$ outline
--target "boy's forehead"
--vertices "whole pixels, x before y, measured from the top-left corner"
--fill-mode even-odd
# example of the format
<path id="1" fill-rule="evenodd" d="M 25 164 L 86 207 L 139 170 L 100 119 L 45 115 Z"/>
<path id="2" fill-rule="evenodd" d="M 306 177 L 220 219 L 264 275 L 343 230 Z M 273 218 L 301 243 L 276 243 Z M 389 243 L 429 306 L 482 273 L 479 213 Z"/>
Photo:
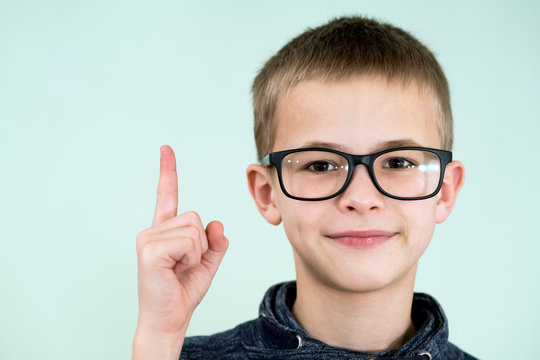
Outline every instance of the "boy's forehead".
<path id="1" fill-rule="evenodd" d="M 366 153 L 375 151 L 390 144 L 414 145 L 436 148 L 441 147 L 441 137 L 438 124 L 437 100 L 432 93 L 413 82 L 406 83 L 395 81 L 388 81 L 382 77 L 362 76 L 345 81 L 335 82 L 324 82 L 317 80 L 304 81 L 295 86 L 281 96 L 277 105 L 274 151 L 300 147 L 315 143 L 326 143 L 335 144 L 343 150 L 355 153 Z"/>

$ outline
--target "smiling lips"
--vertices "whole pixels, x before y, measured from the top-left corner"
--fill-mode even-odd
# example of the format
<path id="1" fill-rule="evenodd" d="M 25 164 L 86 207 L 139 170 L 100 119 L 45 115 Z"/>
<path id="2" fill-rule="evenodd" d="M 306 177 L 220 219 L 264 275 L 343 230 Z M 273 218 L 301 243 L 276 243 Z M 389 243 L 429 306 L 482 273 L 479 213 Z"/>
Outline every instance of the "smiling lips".
<path id="1" fill-rule="evenodd" d="M 338 243 L 342 245 L 359 248 L 367 248 L 371 247 L 376 246 L 385 242 L 398 233 L 378 230 L 369 230 L 367 231 L 353 231 L 333 234 L 327 235 L 327 237 Z"/>

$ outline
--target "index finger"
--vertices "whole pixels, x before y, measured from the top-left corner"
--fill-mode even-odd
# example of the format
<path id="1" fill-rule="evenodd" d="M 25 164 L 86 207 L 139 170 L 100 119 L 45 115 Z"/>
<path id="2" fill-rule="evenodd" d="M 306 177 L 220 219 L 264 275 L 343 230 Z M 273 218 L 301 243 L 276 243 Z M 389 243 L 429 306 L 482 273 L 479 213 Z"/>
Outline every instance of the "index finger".
<path id="1" fill-rule="evenodd" d="M 176 161 L 174 152 L 171 147 L 167 145 L 163 145 L 160 149 L 160 174 L 157 192 L 156 206 L 152 226 L 160 224 L 176 216 L 177 215 L 178 201 L 178 184 L 176 168 Z"/>

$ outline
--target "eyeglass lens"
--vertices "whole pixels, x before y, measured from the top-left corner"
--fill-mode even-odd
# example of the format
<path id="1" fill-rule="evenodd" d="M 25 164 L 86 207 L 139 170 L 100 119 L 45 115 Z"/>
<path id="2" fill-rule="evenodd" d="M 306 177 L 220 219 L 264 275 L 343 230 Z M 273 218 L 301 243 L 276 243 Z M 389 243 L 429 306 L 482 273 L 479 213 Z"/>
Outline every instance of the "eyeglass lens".
<path id="1" fill-rule="evenodd" d="M 390 195 L 406 198 L 420 197 L 432 194 L 437 188 L 440 179 L 441 165 L 439 157 L 433 152 L 422 150 L 397 150 L 382 154 L 375 159 L 373 166 L 373 172 L 377 182 L 382 189 Z M 336 193 L 342 188 L 346 181 L 349 169 L 348 159 L 339 154 L 323 151 L 301 151 L 289 154 L 283 158 L 281 166 L 283 184 L 288 194 L 301 198 L 312 199 L 330 196 Z"/>

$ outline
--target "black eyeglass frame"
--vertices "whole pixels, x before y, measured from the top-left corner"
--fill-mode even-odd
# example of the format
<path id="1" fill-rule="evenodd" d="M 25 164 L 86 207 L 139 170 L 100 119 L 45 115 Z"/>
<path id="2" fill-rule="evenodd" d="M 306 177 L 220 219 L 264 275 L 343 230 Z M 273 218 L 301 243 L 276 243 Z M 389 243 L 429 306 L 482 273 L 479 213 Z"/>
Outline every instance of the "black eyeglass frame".
<path id="1" fill-rule="evenodd" d="M 346 189 L 350 182 L 356 165 L 363 164 L 368 168 L 368 172 L 373 183 L 380 193 L 391 198 L 399 200 L 421 200 L 430 198 L 436 195 L 440 190 L 444 179 L 445 169 L 448 164 L 452 162 L 452 152 L 446 150 L 422 147 L 400 147 L 387 149 L 374 153 L 366 155 L 355 155 L 328 148 L 312 147 L 307 148 L 300 148 L 275 152 L 265 155 L 261 161 L 261 166 L 266 167 L 271 165 L 276 168 L 281 189 L 286 196 L 295 200 L 308 201 L 320 201 L 330 199 L 339 195 Z M 377 181 L 373 167 L 376 158 L 386 153 L 400 150 L 420 150 L 430 152 L 436 154 L 440 161 L 441 165 L 441 169 L 439 181 L 437 187 L 433 193 L 419 197 L 401 197 L 390 194 L 383 190 Z M 302 198 L 289 194 L 285 188 L 282 177 L 282 171 L 281 164 L 283 159 L 289 154 L 304 151 L 321 151 L 333 153 L 340 155 L 347 159 L 348 165 L 348 173 L 344 185 L 335 193 L 326 197 L 314 198 Z"/>

